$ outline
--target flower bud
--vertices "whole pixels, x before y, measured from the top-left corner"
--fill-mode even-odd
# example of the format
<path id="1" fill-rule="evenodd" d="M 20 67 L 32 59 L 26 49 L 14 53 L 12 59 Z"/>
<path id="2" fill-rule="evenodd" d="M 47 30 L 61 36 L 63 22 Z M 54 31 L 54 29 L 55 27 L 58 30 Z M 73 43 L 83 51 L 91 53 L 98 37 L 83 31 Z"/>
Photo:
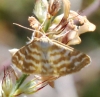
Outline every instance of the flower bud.
<path id="1" fill-rule="evenodd" d="M 61 4 L 61 1 L 59 0 L 50 0 L 49 4 L 48 11 L 50 15 L 55 16 L 58 12 L 60 8 Z"/>

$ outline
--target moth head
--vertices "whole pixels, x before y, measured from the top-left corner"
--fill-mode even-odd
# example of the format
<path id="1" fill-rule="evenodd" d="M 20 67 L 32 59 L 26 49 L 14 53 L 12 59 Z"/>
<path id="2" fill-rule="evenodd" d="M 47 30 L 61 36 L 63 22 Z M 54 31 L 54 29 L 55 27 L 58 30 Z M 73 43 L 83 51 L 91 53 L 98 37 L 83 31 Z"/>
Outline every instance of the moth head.
<path id="1" fill-rule="evenodd" d="M 42 37 L 38 38 L 38 40 L 37 45 L 44 50 L 49 49 L 49 47 L 53 45 L 52 40 L 50 40 L 47 36 L 43 35 Z"/>

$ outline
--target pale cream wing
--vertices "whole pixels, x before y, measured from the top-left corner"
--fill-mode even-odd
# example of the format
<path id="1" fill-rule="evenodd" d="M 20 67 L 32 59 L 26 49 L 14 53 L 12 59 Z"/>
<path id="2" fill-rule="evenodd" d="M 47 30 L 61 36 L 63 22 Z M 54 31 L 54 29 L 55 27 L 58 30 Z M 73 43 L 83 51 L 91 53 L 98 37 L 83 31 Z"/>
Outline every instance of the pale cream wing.
<path id="1" fill-rule="evenodd" d="M 25 46 L 24 46 L 18 50 L 12 57 L 12 61 L 13 65 L 15 65 L 18 69 L 22 71 L 23 67 L 23 62 L 25 58 Z"/>
<path id="2" fill-rule="evenodd" d="M 53 67 L 50 67 L 49 59 L 48 59 L 47 55 L 48 51 L 48 47 L 42 46 L 46 44 L 47 46 L 47 43 L 49 47 L 49 45 L 51 46 L 49 42 L 48 41 L 49 41 L 46 37 L 47 41 L 46 43 L 44 43 L 44 39 L 34 38 L 34 40 L 32 42 L 18 50 L 13 56 L 12 59 L 12 63 L 20 70 L 24 73 L 29 74 L 39 74 L 45 76 L 53 75 L 51 73 L 53 72 L 49 72 L 49 69 Z M 45 51 L 44 53 L 44 49 L 46 49 Z"/>
<path id="3" fill-rule="evenodd" d="M 40 66 L 41 68 L 40 64 L 41 66 L 41 51 L 39 47 L 35 44 L 37 41 L 35 38 L 32 42 L 18 50 L 13 56 L 12 59 L 12 63 L 20 70 L 24 73 L 29 74 L 33 74 L 31 73 L 37 74 L 35 73 L 40 73 L 41 69 Z"/>
<path id="4" fill-rule="evenodd" d="M 41 39 L 35 38 L 32 42 L 27 45 L 23 47 L 13 55 L 12 60 L 13 64 L 23 72 L 27 74 L 41 74 L 43 76 L 60 76 L 75 72 L 81 69 L 85 66 L 90 63 L 90 59 L 87 55 L 80 52 L 68 46 L 63 45 L 63 44 L 56 41 L 52 41 L 46 38 L 47 39 L 46 42 L 44 42 L 45 38 L 43 40 L 43 38 Z"/>
<path id="5" fill-rule="evenodd" d="M 49 64 L 51 64 L 52 69 L 53 67 L 53 73 L 51 74 L 62 76 L 67 74 L 76 72 L 82 69 L 82 68 L 90 63 L 90 57 L 87 55 L 81 52 L 70 47 L 58 42 L 59 41 L 55 42 L 57 41 L 52 41 L 54 42 L 50 49 L 48 50 L 48 54 Z"/>

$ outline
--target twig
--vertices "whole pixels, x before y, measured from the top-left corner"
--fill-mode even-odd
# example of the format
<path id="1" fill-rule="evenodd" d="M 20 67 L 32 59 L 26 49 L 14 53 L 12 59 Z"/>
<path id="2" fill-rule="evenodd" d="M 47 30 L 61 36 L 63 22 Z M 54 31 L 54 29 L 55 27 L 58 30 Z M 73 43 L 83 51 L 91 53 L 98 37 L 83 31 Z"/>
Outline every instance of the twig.
<path id="1" fill-rule="evenodd" d="M 90 16 L 92 14 L 99 8 L 100 8 L 100 0 L 94 0 L 94 1 L 89 7 L 84 10 L 81 14 L 82 15 Z"/>

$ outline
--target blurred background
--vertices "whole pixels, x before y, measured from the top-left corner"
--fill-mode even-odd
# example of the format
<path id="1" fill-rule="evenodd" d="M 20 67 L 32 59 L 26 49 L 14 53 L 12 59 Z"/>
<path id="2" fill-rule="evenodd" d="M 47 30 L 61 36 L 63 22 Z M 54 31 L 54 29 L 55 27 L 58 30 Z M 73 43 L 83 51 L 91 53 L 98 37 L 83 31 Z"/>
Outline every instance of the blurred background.
<path id="1" fill-rule="evenodd" d="M 85 68 L 81 71 L 74 74 L 69 75 L 60 79 L 56 81 L 55 86 L 56 89 L 53 89 L 49 86 L 46 87 L 38 92 L 39 93 L 34 94 L 35 97 L 48 97 L 52 95 L 52 97 L 95 97 L 100 97 L 100 0 L 70 0 L 71 2 L 71 9 L 77 11 L 81 11 L 83 15 L 87 15 L 89 21 L 95 24 L 97 28 L 96 29 L 94 32 L 91 32 L 85 33 L 81 35 L 82 43 L 78 45 L 74 46 L 77 49 L 88 54 L 91 57 L 92 61 L 91 65 Z M 14 25 L 13 24 L 13 23 L 17 23 L 27 27 L 29 27 L 28 17 L 31 16 L 32 16 L 32 12 L 34 7 L 34 0 L 0 0 L 0 75 L 3 70 L 4 66 L 9 66 L 7 65 L 11 64 L 11 57 L 8 51 L 9 49 L 18 48 L 19 48 L 26 44 L 27 40 L 28 42 L 27 36 L 30 37 L 32 33 L 30 33 L 32 32 Z M 50 95 L 47 94 L 49 93 Z"/>

